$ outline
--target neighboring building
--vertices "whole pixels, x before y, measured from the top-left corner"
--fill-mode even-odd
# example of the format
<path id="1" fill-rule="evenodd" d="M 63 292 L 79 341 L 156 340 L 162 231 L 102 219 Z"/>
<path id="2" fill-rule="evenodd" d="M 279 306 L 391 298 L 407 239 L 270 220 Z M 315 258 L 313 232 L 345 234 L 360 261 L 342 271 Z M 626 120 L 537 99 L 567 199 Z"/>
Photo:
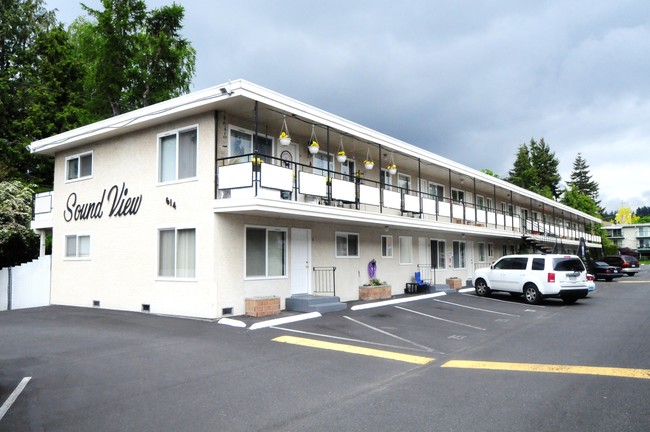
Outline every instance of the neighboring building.
<path id="1" fill-rule="evenodd" d="M 284 309 L 287 298 L 300 293 L 330 294 L 335 279 L 337 296 L 344 302 L 359 300 L 358 287 L 368 281 L 368 261 L 377 259 L 377 278 L 388 281 L 394 294 L 400 294 L 418 271 L 441 284 L 448 277 L 471 278 L 476 268 L 487 266 L 502 255 L 537 246 L 574 253 L 583 237 L 590 248 L 601 248 L 600 236 L 592 234 L 598 219 L 468 167 L 245 81 L 234 81 L 92 124 L 31 144 L 32 151 L 55 157 L 54 193 L 37 197 L 35 228 L 53 231 L 51 303 L 210 318 L 245 314 L 246 298 L 278 296 Z M 286 147 L 277 139 L 286 121 L 292 140 Z M 320 145 L 313 155 L 306 144 L 315 139 Z M 339 150 L 346 153 L 346 161 L 337 160 Z M 395 164 L 397 173 L 390 174 L 387 166 Z"/>
<path id="2" fill-rule="evenodd" d="M 637 251 L 641 257 L 650 257 L 650 223 L 646 223 L 644 224 L 614 225 L 604 226 L 603 229 L 605 229 L 607 233 L 607 237 L 619 248 L 629 248 Z"/>

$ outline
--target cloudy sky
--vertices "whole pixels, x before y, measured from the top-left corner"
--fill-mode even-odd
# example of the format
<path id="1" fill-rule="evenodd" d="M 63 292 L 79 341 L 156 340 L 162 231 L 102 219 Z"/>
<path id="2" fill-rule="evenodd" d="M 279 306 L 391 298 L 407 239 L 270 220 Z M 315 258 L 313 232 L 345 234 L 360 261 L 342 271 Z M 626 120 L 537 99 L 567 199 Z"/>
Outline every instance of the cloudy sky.
<path id="1" fill-rule="evenodd" d="M 504 177 L 512 167 L 519 144 L 543 137 L 560 161 L 560 175 L 569 181 L 575 157 L 581 152 L 599 186 L 602 203 L 609 211 L 624 207 L 650 206 L 650 3 L 646 0 L 547 0 L 528 1 L 514 0 L 426 0 L 422 1 L 340 0 L 310 2 L 303 0 L 252 1 L 175 0 L 185 7 L 184 35 L 197 51 L 197 68 L 193 91 L 242 78 L 477 169 L 488 168 Z M 57 18 L 67 24 L 84 13 L 76 0 L 46 0 L 48 9 L 58 9 Z M 145 0 L 149 8 L 170 4 L 173 0 Z M 84 4 L 99 9 L 100 0 L 85 0 Z"/>

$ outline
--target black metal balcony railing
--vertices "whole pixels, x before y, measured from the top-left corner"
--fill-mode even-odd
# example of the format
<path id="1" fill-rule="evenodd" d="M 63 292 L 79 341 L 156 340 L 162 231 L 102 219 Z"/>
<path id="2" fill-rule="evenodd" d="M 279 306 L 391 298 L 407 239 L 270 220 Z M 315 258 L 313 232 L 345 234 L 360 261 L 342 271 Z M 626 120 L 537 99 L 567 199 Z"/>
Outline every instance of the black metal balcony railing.
<path id="1" fill-rule="evenodd" d="M 346 173 L 263 155 L 248 154 L 218 159 L 215 194 L 217 199 L 231 199 L 260 197 L 296 201 L 419 218 L 438 221 L 513 231 L 534 236 L 578 240 L 582 237 L 591 242 L 600 243 L 600 237 L 589 233 L 584 229 L 523 218 L 515 214 L 434 195 L 429 193 L 365 178 L 362 172 Z"/>

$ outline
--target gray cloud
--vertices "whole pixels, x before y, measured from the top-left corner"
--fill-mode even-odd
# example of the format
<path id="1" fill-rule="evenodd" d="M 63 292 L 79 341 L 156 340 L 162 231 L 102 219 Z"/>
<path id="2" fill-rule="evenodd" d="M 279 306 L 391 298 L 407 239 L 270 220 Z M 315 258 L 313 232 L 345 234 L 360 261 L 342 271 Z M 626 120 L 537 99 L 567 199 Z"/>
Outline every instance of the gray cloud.
<path id="1" fill-rule="evenodd" d="M 634 208 L 650 204 L 650 159 L 646 137 L 650 136 L 650 57 L 644 54 L 650 52 L 650 3 L 642 0 L 612 1 L 463 1 L 449 2 L 438 0 L 400 2 L 356 1 L 329 1 L 310 3 L 295 0 L 270 2 L 264 1 L 215 2 L 183 0 L 186 13 L 184 33 L 199 53 L 194 89 L 206 88 L 232 79 L 243 78 L 478 169 L 489 168 L 505 176 L 511 167 L 519 144 L 543 137 L 561 161 L 560 168 L 563 178 L 568 181 L 575 156 L 581 151 L 600 185 L 603 204 L 611 211 L 623 204 Z M 68 23 L 83 12 L 67 0 L 48 0 L 49 7 L 59 9 L 59 19 Z M 172 2 L 148 0 L 149 8 Z M 99 0 L 84 2 L 97 8 Z"/>

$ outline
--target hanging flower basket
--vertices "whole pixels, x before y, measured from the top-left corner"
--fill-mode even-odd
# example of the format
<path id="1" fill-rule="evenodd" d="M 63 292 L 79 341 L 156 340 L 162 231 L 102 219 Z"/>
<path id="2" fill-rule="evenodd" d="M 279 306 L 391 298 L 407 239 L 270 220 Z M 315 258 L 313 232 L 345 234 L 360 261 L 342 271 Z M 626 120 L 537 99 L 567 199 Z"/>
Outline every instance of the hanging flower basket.
<path id="1" fill-rule="evenodd" d="M 336 158 L 339 163 L 344 163 L 347 159 L 347 157 L 344 151 L 339 151 L 337 154 Z"/>
<path id="2" fill-rule="evenodd" d="M 370 149 L 368 149 L 367 152 L 367 156 L 365 160 L 364 161 L 364 165 L 367 170 L 372 170 L 374 166 L 374 162 L 370 153 Z"/>
<path id="3" fill-rule="evenodd" d="M 389 164 L 387 167 L 388 173 L 391 175 L 395 175 L 397 172 L 397 168 L 395 164 Z"/>
<path id="4" fill-rule="evenodd" d="M 286 121 L 286 115 L 284 119 L 283 117 L 283 123 L 279 137 L 279 141 L 282 146 L 287 146 L 291 143 L 291 139 L 289 133 L 288 127 Z"/>
<path id="5" fill-rule="evenodd" d="M 308 148 L 310 154 L 314 154 L 318 153 L 319 149 L 319 145 L 315 132 L 315 128 L 313 124 L 312 127 L 312 131 Z"/>

